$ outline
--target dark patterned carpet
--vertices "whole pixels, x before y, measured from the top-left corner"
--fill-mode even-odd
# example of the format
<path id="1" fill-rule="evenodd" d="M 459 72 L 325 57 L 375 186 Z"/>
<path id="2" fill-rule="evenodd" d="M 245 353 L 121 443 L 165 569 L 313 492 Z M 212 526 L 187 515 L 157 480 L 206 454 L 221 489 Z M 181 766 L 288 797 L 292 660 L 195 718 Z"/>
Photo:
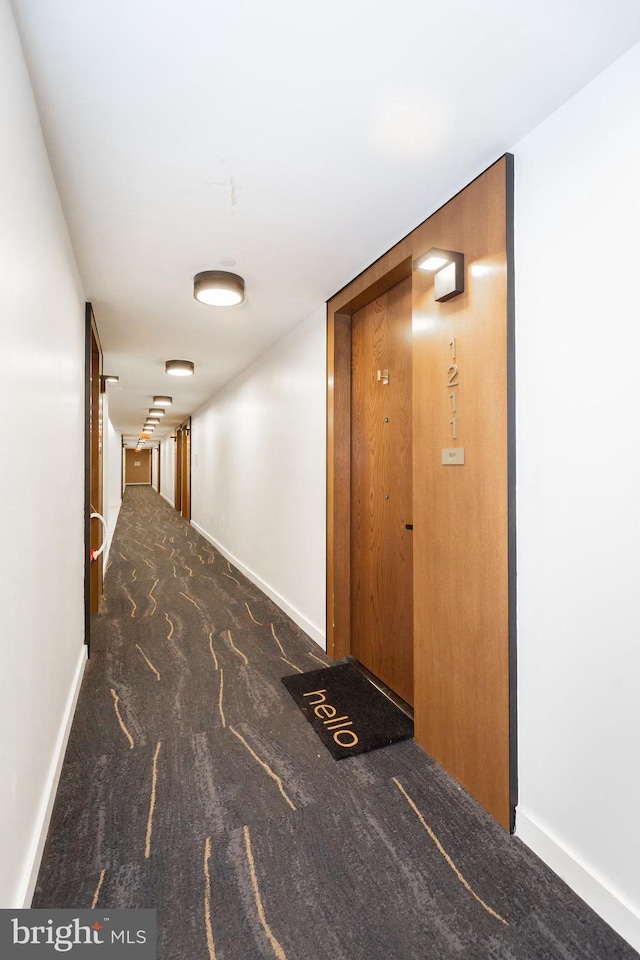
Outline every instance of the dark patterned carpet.
<path id="1" fill-rule="evenodd" d="M 34 901 L 33 907 L 157 908 L 160 960 L 413 960 L 614 960 L 633 960 L 637 955 L 523 845 L 506 833 L 411 740 L 338 763 L 331 758 L 281 683 L 282 676 L 329 663 L 317 646 L 148 487 L 127 488 L 111 552 L 102 611 L 93 625 L 92 653 L 82 686 Z"/>

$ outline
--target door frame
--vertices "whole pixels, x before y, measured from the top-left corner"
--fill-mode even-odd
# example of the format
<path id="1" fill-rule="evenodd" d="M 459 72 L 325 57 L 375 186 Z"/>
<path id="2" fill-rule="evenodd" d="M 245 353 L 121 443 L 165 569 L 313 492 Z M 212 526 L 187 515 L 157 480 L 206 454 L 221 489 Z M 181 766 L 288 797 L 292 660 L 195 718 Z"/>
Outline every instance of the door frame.
<path id="1" fill-rule="evenodd" d="M 175 471 L 175 509 L 181 513 L 182 517 L 190 522 L 191 516 L 191 418 L 187 417 L 176 430 Z"/>
<path id="2" fill-rule="evenodd" d="M 350 618 L 351 610 L 350 557 L 351 501 L 351 317 L 357 310 L 411 274 L 414 259 L 436 244 L 429 242 L 433 229 L 429 224 L 429 217 L 327 302 L 327 654 L 335 660 L 351 654 Z M 506 326 L 507 341 L 506 362 L 507 400 L 506 409 L 507 461 L 505 465 L 507 506 L 507 605 L 506 618 L 508 669 L 508 801 L 509 813 L 498 818 L 504 827 L 514 831 L 517 799 L 517 706 L 516 614 L 515 387 L 515 319 L 513 227 L 514 167 L 513 156 L 506 154 L 484 173 L 504 163 L 504 208 L 506 220 Z M 415 691 L 416 711 L 420 709 L 418 691 Z M 420 638 L 414 634 L 414 651 Z"/>
<path id="3" fill-rule="evenodd" d="M 103 514 L 103 474 L 102 395 L 100 387 L 100 377 L 102 373 L 102 350 L 92 305 L 89 301 L 85 305 L 85 512 L 84 535 L 85 562 L 84 567 L 85 627 L 85 643 L 90 654 L 90 616 L 98 612 L 103 588 L 103 554 L 92 562 L 91 551 L 99 546 L 103 538 L 103 530 L 99 522 L 90 518 L 92 512 Z"/>

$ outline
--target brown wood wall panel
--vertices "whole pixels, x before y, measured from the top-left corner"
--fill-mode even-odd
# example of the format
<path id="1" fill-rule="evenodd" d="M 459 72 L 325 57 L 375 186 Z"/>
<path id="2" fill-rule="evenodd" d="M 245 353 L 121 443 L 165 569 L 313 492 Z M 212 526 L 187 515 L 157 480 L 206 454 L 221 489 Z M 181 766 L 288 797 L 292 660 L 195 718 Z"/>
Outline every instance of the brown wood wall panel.
<path id="1" fill-rule="evenodd" d="M 508 829 L 510 821 L 508 550 L 506 238 L 504 173 L 496 166 L 431 218 L 424 248 L 439 246 L 464 252 L 467 278 L 465 293 L 445 303 L 434 302 L 432 278 L 418 271 L 414 272 L 413 298 L 414 326 L 414 511 L 415 633 L 416 739 Z M 465 465 L 442 465 L 441 450 L 449 447 L 465 448 Z M 456 412 L 449 379 L 454 376 Z M 452 436 L 454 416 L 457 438 Z"/>
<path id="2" fill-rule="evenodd" d="M 344 352 L 352 314 L 406 276 L 411 276 L 413 324 L 413 570 L 415 706 L 416 739 L 508 829 L 511 823 L 513 746 L 510 742 L 510 719 L 515 714 L 509 691 L 516 689 L 509 665 L 514 641 L 514 585 L 509 595 L 509 412 L 507 328 L 510 158 L 502 158 L 328 302 L 328 565 L 328 652 L 336 658 L 352 651 L 351 625 L 349 620 L 351 583 L 344 570 L 351 553 L 350 500 L 350 370 L 345 369 Z M 466 291 L 449 302 L 435 304 L 432 277 L 410 269 L 413 260 L 434 245 L 464 252 Z M 458 364 L 456 439 L 451 436 L 452 402 L 447 378 L 451 362 Z M 441 449 L 464 446 L 465 465 L 442 465 Z M 450 341 L 456 337 L 456 359 L 452 358 Z"/>

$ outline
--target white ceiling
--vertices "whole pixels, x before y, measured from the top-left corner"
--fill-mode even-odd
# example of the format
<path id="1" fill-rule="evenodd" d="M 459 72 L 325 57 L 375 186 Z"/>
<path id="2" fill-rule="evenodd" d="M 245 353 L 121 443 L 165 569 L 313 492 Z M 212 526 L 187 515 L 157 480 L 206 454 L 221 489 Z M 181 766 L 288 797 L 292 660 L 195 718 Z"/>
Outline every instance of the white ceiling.
<path id="1" fill-rule="evenodd" d="M 285 0 L 13 0 L 51 160 L 86 294 L 94 307 L 105 356 L 105 372 L 120 374 L 120 385 L 109 387 L 109 414 L 117 430 L 138 435 L 154 393 L 172 393 L 175 401 L 156 437 L 168 436 L 171 429 L 609 64 L 640 38 L 639 0 L 386 0 L 325 0 L 318 4 Z M 192 276 L 203 269 L 219 269 L 223 258 L 232 258 L 248 286 L 245 304 L 227 310 L 200 305 L 192 297 Z M 182 380 L 164 375 L 164 361 L 172 357 L 195 360 L 196 376 Z"/>

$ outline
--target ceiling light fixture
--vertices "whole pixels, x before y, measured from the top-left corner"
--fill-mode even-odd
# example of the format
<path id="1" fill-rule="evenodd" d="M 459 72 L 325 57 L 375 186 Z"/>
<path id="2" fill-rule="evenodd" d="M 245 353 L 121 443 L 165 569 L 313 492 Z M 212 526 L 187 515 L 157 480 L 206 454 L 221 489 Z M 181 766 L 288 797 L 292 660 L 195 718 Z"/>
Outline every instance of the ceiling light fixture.
<path id="1" fill-rule="evenodd" d="M 169 396 L 160 395 L 162 396 L 153 396 L 153 402 L 154 406 L 163 407 L 172 405 L 173 399 Z"/>
<path id="2" fill-rule="evenodd" d="M 166 412 L 165 410 L 159 407 L 154 407 L 149 409 L 149 415 L 152 417 L 161 417 L 165 416 Z"/>
<path id="3" fill-rule="evenodd" d="M 216 306 L 230 306 L 242 303 L 245 295 L 245 286 L 243 278 L 236 274 L 225 271 L 213 270 L 200 272 L 194 276 L 194 298 L 203 303 Z"/>
<path id="4" fill-rule="evenodd" d="M 434 273 L 434 293 L 436 301 L 444 302 L 464 292 L 464 255 L 459 252 L 436 248 L 431 248 L 422 256 L 413 261 L 413 269 Z"/>
<path id="5" fill-rule="evenodd" d="M 188 376 L 193 374 L 195 367 L 193 362 L 188 360 L 169 360 L 165 362 L 165 369 L 166 373 L 175 376 Z"/>

